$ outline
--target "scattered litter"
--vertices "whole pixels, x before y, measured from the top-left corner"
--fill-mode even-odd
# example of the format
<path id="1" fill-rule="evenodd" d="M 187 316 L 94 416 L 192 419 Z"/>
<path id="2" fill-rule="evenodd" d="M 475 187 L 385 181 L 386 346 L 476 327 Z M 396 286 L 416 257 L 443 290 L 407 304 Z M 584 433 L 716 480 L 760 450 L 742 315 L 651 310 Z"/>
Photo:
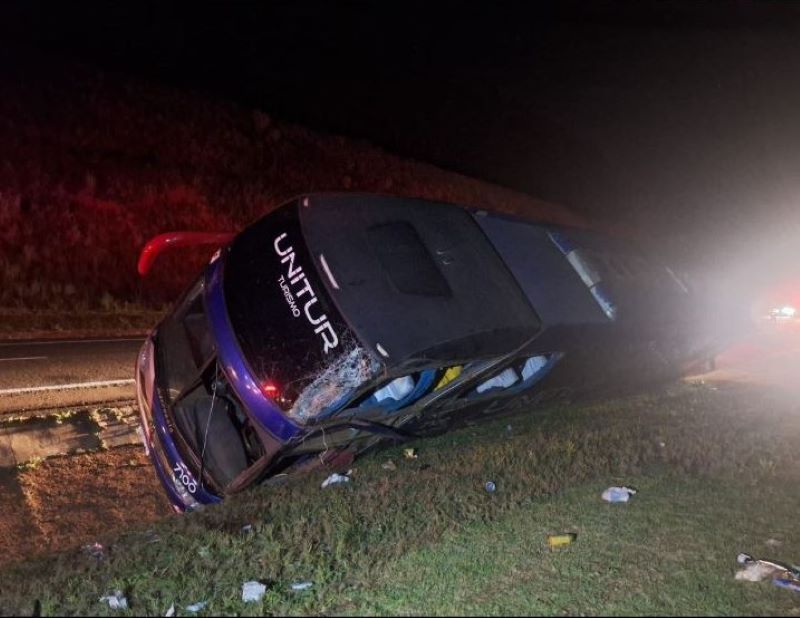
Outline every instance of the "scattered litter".
<path id="1" fill-rule="evenodd" d="M 243 526 L 242 525 L 241 532 L 245 534 L 253 532 L 253 528 L 252 524 L 247 524 Z"/>
<path id="2" fill-rule="evenodd" d="M 769 564 L 762 563 L 757 560 L 748 564 L 742 569 L 736 572 L 735 579 L 741 581 L 746 581 L 757 582 L 772 578 L 778 575 L 785 573 L 785 569 Z"/>
<path id="3" fill-rule="evenodd" d="M 256 602 L 262 599 L 266 591 L 266 586 L 258 581 L 248 581 L 243 584 L 242 589 L 242 602 Z"/>
<path id="4" fill-rule="evenodd" d="M 628 502 L 631 496 L 638 492 L 634 489 L 625 486 L 621 487 L 610 487 L 604 491 L 601 496 L 603 500 L 612 503 Z"/>
<path id="5" fill-rule="evenodd" d="M 408 448 L 404 449 L 404 457 L 407 459 L 417 459 L 418 457 L 418 453 L 416 448 Z"/>
<path id="6" fill-rule="evenodd" d="M 547 539 L 548 545 L 551 550 L 557 547 L 564 546 L 568 545 L 575 541 L 577 537 L 577 533 L 566 533 L 568 534 L 552 535 L 548 535 Z"/>
<path id="7" fill-rule="evenodd" d="M 172 618 L 175 614 L 175 607 L 173 602 L 165 614 L 165 618 Z"/>
<path id="8" fill-rule="evenodd" d="M 737 562 L 745 567 L 736 572 L 735 576 L 735 580 L 756 582 L 790 575 L 796 579 L 800 577 L 800 570 L 782 563 L 760 559 L 756 559 L 745 553 L 741 553 L 737 555 Z"/>
<path id="9" fill-rule="evenodd" d="M 105 556 L 104 549 L 103 545 L 99 543 L 94 543 L 92 544 L 84 545 L 82 549 L 87 555 L 98 560 L 103 560 Z"/>
<path id="10" fill-rule="evenodd" d="M 381 467 L 385 470 L 391 471 L 395 471 L 397 468 L 396 464 L 391 460 L 388 460 L 382 464 Z"/>
<path id="11" fill-rule="evenodd" d="M 128 609 L 127 599 L 120 590 L 117 590 L 112 594 L 100 597 L 99 602 L 103 603 L 107 603 L 110 609 Z"/>
<path id="12" fill-rule="evenodd" d="M 196 613 L 201 611 L 208 605 L 208 601 L 202 601 L 186 606 L 185 610 L 191 613 Z"/>
<path id="13" fill-rule="evenodd" d="M 492 481 L 487 481 L 484 486 L 487 493 L 494 493 L 496 490 L 496 484 Z"/>
<path id="14" fill-rule="evenodd" d="M 313 582 L 309 581 L 303 581 L 299 582 L 291 583 L 291 589 L 294 591 L 302 591 L 310 589 L 313 585 Z"/>
<path id="15" fill-rule="evenodd" d="M 327 478 L 323 482 L 321 486 L 323 489 L 331 485 L 350 482 L 350 475 L 352 474 L 352 470 L 348 470 L 348 472 L 344 474 L 340 474 L 336 473 L 332 474 Z"/>
<path id="16" fill-rule="evenodd" d="M 658 441 L 658 444 L 660 448 L 665 448 L 666 446 L 666 445 L 665 441 Z"/>
<path id="17" fill-rule="evenodd" d="M 795 592 L 800 592 L 800 581 L 795 579 L 785 578 L 776 578 L 772 580 L 773 585 L 791 590 Z"/>

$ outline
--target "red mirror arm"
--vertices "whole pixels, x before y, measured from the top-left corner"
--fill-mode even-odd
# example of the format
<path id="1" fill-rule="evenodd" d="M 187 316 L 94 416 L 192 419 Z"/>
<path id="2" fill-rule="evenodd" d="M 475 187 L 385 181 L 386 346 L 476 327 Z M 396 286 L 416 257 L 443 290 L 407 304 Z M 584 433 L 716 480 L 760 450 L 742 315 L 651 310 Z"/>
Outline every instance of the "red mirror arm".
<path id="1" fill-rule="evenodd" d="M 227 244 L 235 235 L 234 233 L 212 233 L 200 232 L 181 231 L 161 234 L 150 239 L 143 248 L 140 254 L 137 268 L 141 277 L 147 274 L 158 255 L 169 249 L 180 247 L 185 247 L 209 244 L 214 244 L 220 246 Z"/>

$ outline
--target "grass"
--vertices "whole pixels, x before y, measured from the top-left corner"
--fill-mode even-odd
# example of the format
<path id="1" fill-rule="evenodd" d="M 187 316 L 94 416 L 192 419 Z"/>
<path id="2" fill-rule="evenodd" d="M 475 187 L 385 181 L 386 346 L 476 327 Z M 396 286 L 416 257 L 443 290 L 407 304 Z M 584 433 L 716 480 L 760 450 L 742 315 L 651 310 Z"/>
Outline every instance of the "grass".
<path id="1" fill-rule="evenodd" d="M 333 613 L 380 615 L 552 615 L 557 614 L 580 615 L 784 615 L 799 605 L 797 598 L 770 585 L 733 582 L 737 552 L 745 551 L 758 555 L 800 556 L 800 537 L 796 530 L 796 501 L 787 499 L 787 486 L 772 482 L 755 488 L 738 482 L 691 479 L 666 473 L 625 478 L 641 491 L 629 505 L 606 505 L 598 497 L 606 485 L 600 480 L 581 484 L 558 495 L 542 499 L 495 522 L 472 524 L 431 546 L 413 550 L 375 578 L 373 585 L 347 594 Z M 579 536 L 570 548 L 550 552 L 545 541 L 547 534 L 574 531 Z M 783 540 L 780 550 L 765 545 L 766 539 Z"/>
<path id="2" fill-rule="evenodd" d="M 591 405 L 556 407 L 415 443 L 420 458 L 403 460 L 401 447 L 386 450 L 357 462 L 352 483 L 322 491 L 318 475 L 277 487 L 262 487 L 203 512 L 161 522 L 151 530 L 133 530 L 112 542 L 107 559 L 98 563 L 75 551 L 11 567 L 0 576 L 0 613 L 29 614 L 38 599 L 44 615 L 126 614 L 101 605 L 96 599 L 113 589 L 125 591 L 133 614 L 162 615 L 173 602 L 179 608 L 202 599 L 208 601 L 207 614 L 237 615 L 347 613 L 534 613 L 697 614 L 786 613 L 798 599 L 789 592 L 765 585 L 734 582 L 732 575 L 738 551 L 761 555 L 769 551 L 763 543 L 768 536 L 783 540 L 778 558 L 795 561 L 800 553 L 794 517 L 798 502 L 798 471 L 793 467 L 800 430 L 800 410 L 761 391 L 682 386 L 664 392 Z M 603 487 L 623 483 L 639 485 L 640 492 L 629 505 L 605 505 L 598 497 Z M 579 535 L 575 545 L 552 555 L 544 551 L 544 534 L 575 530 Z M 254 579 L 269 584 L 262 602 L 246 605 L 240 601 L 241 583 Z M 313 580 L 311 591 L 292 592 L 291 582 Z M 380 468 L 389 457 L 399 466 L 395 472 Z M 499 490 L 488 495 L 482 486 L 493 479 Z"/>

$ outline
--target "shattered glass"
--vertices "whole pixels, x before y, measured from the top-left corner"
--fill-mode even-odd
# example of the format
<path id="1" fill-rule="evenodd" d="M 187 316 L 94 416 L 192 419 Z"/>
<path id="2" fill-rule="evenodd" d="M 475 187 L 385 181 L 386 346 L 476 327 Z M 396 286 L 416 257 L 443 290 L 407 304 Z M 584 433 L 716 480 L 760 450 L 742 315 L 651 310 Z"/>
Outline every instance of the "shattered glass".
<path id="1" fill-rule="evenodd" d="M 381 363 L 361 346 L 356 345 L 348 352 L 344 352 L 338 356 L 302 390 L 287 413 L 290 417 L 299 422 L 304 423 L 337 405 L 354 389 L 377 376 L 382 368 Z"/>

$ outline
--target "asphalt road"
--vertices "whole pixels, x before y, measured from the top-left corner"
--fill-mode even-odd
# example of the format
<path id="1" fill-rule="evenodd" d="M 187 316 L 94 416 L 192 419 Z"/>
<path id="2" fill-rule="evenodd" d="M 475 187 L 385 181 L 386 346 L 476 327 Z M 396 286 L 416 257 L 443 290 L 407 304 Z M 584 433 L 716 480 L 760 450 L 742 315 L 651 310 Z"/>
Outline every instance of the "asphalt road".
<path id="1" fill-rule="evenodd" d="M 796 400 L 800 397 L 800 320 L 789 323 L 781 324 L 762 324 L 759 330 L 718 355 L 715 371 L 695 377 L 712 382 L 740 382 L 754 384 L 770 388 L 777 394 L 783 394 Z"/>
<path id="2" fill-rule="evenodd" d="M 65 407 L 134 399 L 133 379 L 135 358 L 143 340 L 134 338 L 118 339 L 88 339 L 84 340 L 0 342 L 0 414 L 17 411 L 58 407 Z"/>

